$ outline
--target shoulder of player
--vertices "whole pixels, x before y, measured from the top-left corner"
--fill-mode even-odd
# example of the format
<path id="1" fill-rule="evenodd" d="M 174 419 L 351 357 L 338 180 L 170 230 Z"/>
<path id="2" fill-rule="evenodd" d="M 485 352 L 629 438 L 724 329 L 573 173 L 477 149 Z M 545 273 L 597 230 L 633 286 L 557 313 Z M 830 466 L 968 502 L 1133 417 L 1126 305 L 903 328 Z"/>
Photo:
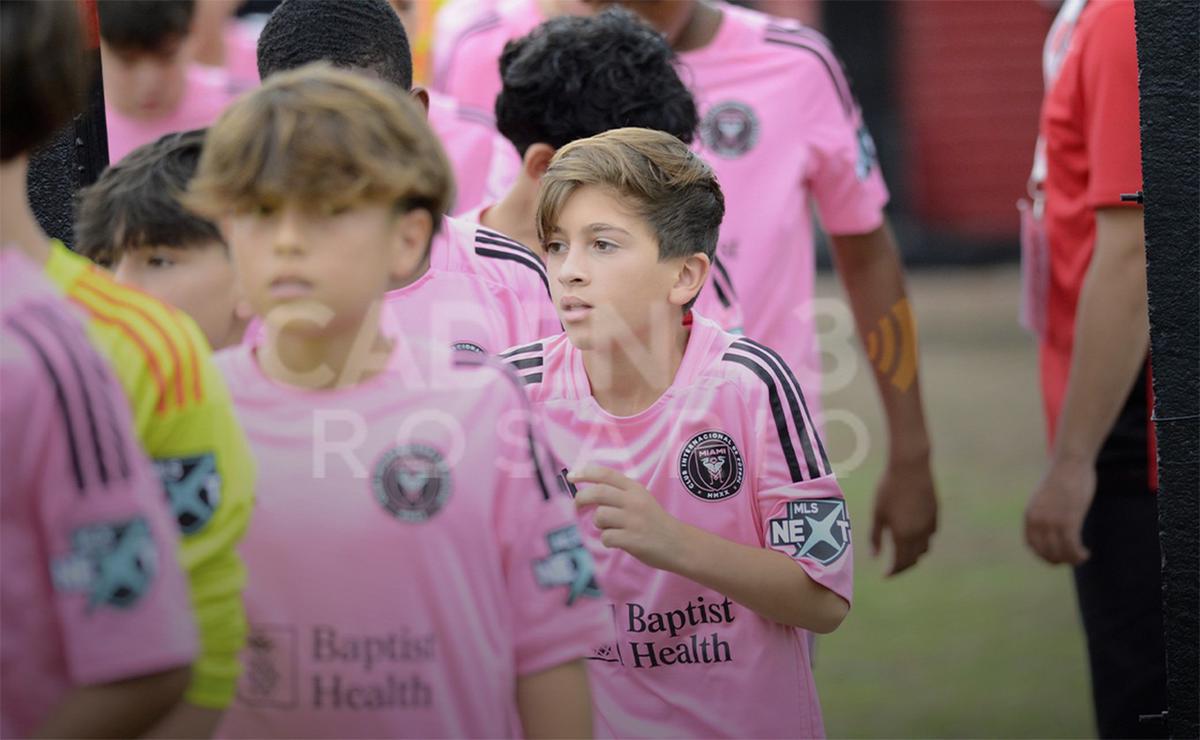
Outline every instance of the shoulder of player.
<path id="1" fill-rule="evenodd" d="M 540 257 L 523 244 L 497 231 L 476 224 L 471 247 L 475 265 L 484 274 L 498 281 L 503 285 L 530 287 L 536 285 L 548 293 L 549 287 L 548 276 L 544 265 Z"/>
<path id="2" fill-rule="evenodd" d="M 773 429 L 779 444 L 779 450 L 787 462 L 793 482 L 817 478 L 833 472 L 797 377 L 779 354 L 769 347 L 746 337 L 736 337 L 721 355 L 722 371 L 742 388 L 748 413 L 757 415 Z"/>
<path id="3" fill-rule="evenodd" d="M 572 347 L 565 333 L 539 339 L 535 342 L 512 348 L 499 354 L 498 358 L 512 370 L 531 400 L 536 402 L 548 400 L 555 389 L 563 387 L 561 383 L 554 384 L 547 382 L 546 369 L 552 366 L 561 368 L 569 359 L 567 355 Z"/>
<path id="4" fill-rule="evenodd" d="M 208 371 L 211 357 L 206 341 L 196 325 L 186 314 L 136 289 L 118 284 L 98 267 L 81 273 L 67 288 L 68 298 L 83 309 L 93 323 L 103 331 L 113 355 L 110 359 L 117 364 L 123 361 L 144 363 L 158 398 L 156 411 L 179 410 L 205 402 Z"/>
<path id="5" fill-rule="evenodd" d="M 818 31 L 792 19 L 781 18 L 743 9 L 736 17 L 744 19 L 745 24 L 753 26 L 758 49 L 762 53 L 771 57 L 786 60 L 787 68 L 799 79 L 826 80 L 837 96 L 846 113 L 850 114 L 856 106 L 844 67 L 828 38 Z"/>

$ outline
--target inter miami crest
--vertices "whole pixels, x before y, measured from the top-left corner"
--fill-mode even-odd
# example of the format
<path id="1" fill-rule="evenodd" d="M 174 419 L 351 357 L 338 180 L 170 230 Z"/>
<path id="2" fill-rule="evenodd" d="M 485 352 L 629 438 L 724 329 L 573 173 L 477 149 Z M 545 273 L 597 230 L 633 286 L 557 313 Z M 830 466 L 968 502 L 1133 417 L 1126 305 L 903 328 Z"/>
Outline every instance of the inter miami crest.
<path id="1" fill-rule="evenodd" d="M 864 181 L 877 164 L 877 149 L 872 137 L 864 123 L 859 128 L 857 132 L 858 151 L 856 165 L 856 176 L 859 181 Z"/>
<path id="2" fill-rule="evenodd" d="M 443 507 L 450 493 L 451 484 L 450 471 L 439 451 L 427 445 L 411 444 L 395 448 L 387 453 L 376 463 L 373 478 L 373 486 L 376 497 L 383 507 L 401 521 L 416 523 L 427 521 Z"/>
<path id="3" fill-rule="evenodd" d="M 770 545 L 790 555 L 795 559 L 808 558 L 826 566 L 840 558 L 850 545 L 850 526 L 846 512 L 845 503 L 843 499 L 813 499 L 788 502 L 786 516 L 770 520 Z"/>
<path id="4" fill-rule="evenodd" d="M 202 530 L 212 518 L 220 502 L 221 484 L 214 455 L 208 452 L 202 455 L 160 459 L 153 461 L 165 487 L 169 503 L 178 523 L 181 532 L 186 535 L 194 534 Z"/>
<path id="5" fill-rule="evenodd" d="M 760 131 L 760 125 L 756 115 L 750 107 L 742 103 L 734 101 L 728 101 L 713 106 L 704 117 L 700 126 L 701 137 L 705 147 L 722 157 L 730 159 L 741 157 L 754 147 L 758 140 Z"/>
<path id="6" fill-rule="evenodd" d="M 473 342 L 465 341 L 460 341 L 452 344 L 452 350 L 456 352 L 467 352 L 479 354 L 486 354 L 483 348 Z"/>
<path id="7" fill-rule="evenodd" d="M 682 449 L 679 462 L 680 479 L 684 486 L 693 496 L 706 501 L 716 501 L 732 497 L 739 491 L 743 481 L 744 471 L 743 459 L 732 438 L 721 431 L 706 431 L 692 437 Z"/>
<path id="8" fill-rule="evenodd" d="M 130 520 L 92 524 L 75 529 L 71 535 L 71 552 L 53 561 L 52 574 L 55 588 L 60 591 L 79 591 L 88 593 L 88 612 L 102 605 L 126 610 L 136 604 L 149 589 L 157 573 L 157 554 L 148 523 L 143 517 L 137 517 Z"/>

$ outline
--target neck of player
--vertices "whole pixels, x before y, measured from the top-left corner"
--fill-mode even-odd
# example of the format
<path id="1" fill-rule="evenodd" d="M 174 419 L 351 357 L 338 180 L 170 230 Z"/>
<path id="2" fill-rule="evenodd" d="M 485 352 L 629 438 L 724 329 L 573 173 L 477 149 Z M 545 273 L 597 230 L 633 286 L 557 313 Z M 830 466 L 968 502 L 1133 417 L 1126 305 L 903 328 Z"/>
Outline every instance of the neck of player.
<path id="1" fill-rule="evenodd" d="M 13 247 L 18 248 L 37 264 L 42 265 L 49 259 L 50 251 L 49 238 L 41 229 L 31 209 L 26 193 L 28 156 L 20 155 L 0 165 L 0 247 L 6 248 Z"/>
<path id="2" fill-rule="evenodd" d="M 331 331 L 315 334 L 280 329 L 268 326 L 267 339 L 258 350 L 258 360 L 264 374 L 276 381 L 308 390 L 329 390 L 360 385 L 386 370 L 395 343 L 383 334 L 380 328 L 381 303 L 377 301 L 355 331 Z"/>
<path id="3" fill-rule="evenodd" d="M 671 43 L 672 48 L 679 53 L 688 52 L 703 48 L 709 44 L 715 37 L 721 23 L 723 15 L 720 8 L 704 0 L 695 3 L 694 9 L 685 26 Z"/>
<path id="4" fill-rule="evenodd" d="M 583 351 L 583 361 L 593 396 L 600 407 L 614 416 L 632 416 L 645 410 L 654 404 L 673 383 L 683 359 L 691 329 L 676 321 L 667 332 L 657 331 L 650 337 L 629 345 L 625 342 L 615 342 L 611 347 Z"/>
<path id="5" fill-rule="evenodd" d="M 481 213 L 480 218 L 482 225 L 517 240 L 540 256 L 541 250 L 535 225 L 537 198 L 539 183 L 525 176 L 520 176 L 501 200 Z"/>

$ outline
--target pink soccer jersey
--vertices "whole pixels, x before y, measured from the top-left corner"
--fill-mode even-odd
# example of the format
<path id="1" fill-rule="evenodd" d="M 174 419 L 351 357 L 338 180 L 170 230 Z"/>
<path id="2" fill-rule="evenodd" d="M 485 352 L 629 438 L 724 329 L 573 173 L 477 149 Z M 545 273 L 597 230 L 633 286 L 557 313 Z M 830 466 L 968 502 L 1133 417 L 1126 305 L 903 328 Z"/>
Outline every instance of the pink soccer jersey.
<path id="1" fill-rule="evenodd" d="M 241 346 L 217 355 L 259 465 L 256 510 L 241 550 L 250 573 L 245 602 L 251 626 L 241 687 L 219 733 L 228 737 L 510 737 L 522 734 L 515 699 L 516 678 L 587 656 L 595 637 L 612 629 L 595 582 L 591 555 L 581 541 L 571 500 L 554 476 L 557 466 L 533 432 L 528 406 L 515 379 L 493 360 L 440 347 L 421 348 L 398 341 L 384 372 L 354 387 L 317 393 L 279 385 L 261 373 L 251 347 Z"/>
<path id="2" fill-rule="evenodd" d="M 695 148 L 716 171 L 727 203 L 719 250 L 745 314 L 745 334 L 776 348 L 798 374 L 814 408 L 820 401 L 820 359 L 813 308 L 815 257 L 810 201 L 815 203 L 823 228 L 831 234 L 867 233 L 881 226 L 888 193 L 875 158 L 875 149 L 837 57 L 824 37 L 799 23 L 721 3 L 724 16 L 715 38 L 704 48 L 680 54 L 681 77 L 689 83 L 702 117 Z M 445 60 L 442 87 L 463 102 L 482 107 L 491 105 L 501 86 L 496 60 L 506 40 L 526 34 L 543 19 L 537 0 L 501 0 L 495 9 L 483 9 L 454 36 L 435 39 Z M 697 309 L 729 327 L 713 300 L 718 298 L 714 282 L 702 293 Z"/>
<path id="3" fill-rule="evenodd" d="M 512 170 L 511 160 L 516 158 L 515 150 L 507 140 L 496 132 L 491 113 L 463 105 L 442 93 L 430 92 L 428 120 L 443 145 L 452 166 L 456 187 L 455 204 L 451 213 L 457 214 L 476 206 L 484 200 L 489 181 L 494 169 L 498 172 Z"/>
<path id="4" fill-rule="evenodd" d="M 124 393 L 106 364 L 93 349 L 80 323 L 43 277 L 40 268 L 11 247 L 0 252 L 0 390 L 0 549 L 5 568 L 0 597 L 0 737 L 29 736 L 73 687 L 122 680 L 187 665 L 195 656 L 196 640 L 186 585 L 176 559 L 177 533 L 164 502 L 161 484 L 136 442 Z"/>
<path id="5" fill-rule="evenodd" d="M 384 326 L 389 335 L 427 338 L 435 344 L 489 354 L 561 331 L 548 291 L 547 275 L 540 258 L 518 242 L 474 223 L 446 217 L 432 243 L 429 270 L 412 284 L 388 293 L 385 304 Z"/>
<path id="6" fill-rule="evenodd" d="M 134 149 L 144 144 L 152 142 L 168 133 L 192 130 L 209 126 L 218 118 L 237 92 L 224 69 L 192 65 L 188 71 L 186 89 L 178 107 L 172 114 L 157 119 L 146 121 L 126 117 L 110 105 L 106 105 L 107 132 L 109 149 L 109 162 L 116 163 Z"/>
<path id="7" fill-rule="evenodd" d="M 502 356 L 519 372 L 554 454 L 565 462 L 560 472 L 590 463 L 610 467 L 643 484 L 669 514 L 684 522 L 744 545 L 774 549 L 791 557 L 813 580 L 850 601 L 853 563 L 849 523 L 845 504 L 798 383 L 778 354 L 759 343 L 724 332 L 711 320 L 696 316 L 683 360 L 672 385 L 654 405 L 631 417 L 616 417 L 603 410 L 592 396 L 582 357 L 564 334 L 512 350 Z M 591 657 L 594 703 L 601 732 L 616 737 L 818 737 L 824 732 L 811 670 L 807 632 L 775 623 L 690 580 L 647 566 L 621 550 L 603 549 L 597 554 L 597 570 L 615 621 L 616 641 L 597 645 Z M 599 537 L 588 511 L 580 518 L 585 537 Z"/>

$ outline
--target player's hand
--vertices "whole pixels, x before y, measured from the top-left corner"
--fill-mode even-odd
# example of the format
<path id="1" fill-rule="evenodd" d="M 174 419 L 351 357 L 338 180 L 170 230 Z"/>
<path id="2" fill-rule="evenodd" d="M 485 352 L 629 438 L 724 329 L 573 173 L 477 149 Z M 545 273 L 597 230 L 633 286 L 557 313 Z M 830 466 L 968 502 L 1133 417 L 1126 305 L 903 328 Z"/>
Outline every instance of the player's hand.
<path id="1" fill-rule="evenodd" d="M 931 539 L 937 528 L 938 503 L 931 469 L 928 457 L 923 457 L 915 462 L 890 462 L 877 488 L 873 512 L 870 540 L 872 557 L 878 557 L 881 551 L 885 531 L 890 533 L 893 549 L 893 561 L 886 575 L 892 577 L 912 567 L 929 548 Z"/>
<path id="2" fill-rule="evenodd" d="M 1026 542 L 1036 554 L 1048 563 L 1078 565 L 1084 562 L 1090 554 L 1082 541 L 1083 522 L 1095 494 L 1096 476 L 1093 464 L 1055 460 L 1033 494 L 1025 511 L 1024 524 Z"/>
<path id="3" fill-rule="evenodd" d="M 639 483 L 609 468 L 589 464 L 568 474 L 568 480 L 579 487 L 575 502 L 578 509 L 595 506 L 593 521 L 601 534 L 601 541 L 604 546 L 623 550 L 649 566 L 665 570 L 673 570 L 673 564 L 681 552 L 685 526 L 665 511 L 648 490 Z"/>

